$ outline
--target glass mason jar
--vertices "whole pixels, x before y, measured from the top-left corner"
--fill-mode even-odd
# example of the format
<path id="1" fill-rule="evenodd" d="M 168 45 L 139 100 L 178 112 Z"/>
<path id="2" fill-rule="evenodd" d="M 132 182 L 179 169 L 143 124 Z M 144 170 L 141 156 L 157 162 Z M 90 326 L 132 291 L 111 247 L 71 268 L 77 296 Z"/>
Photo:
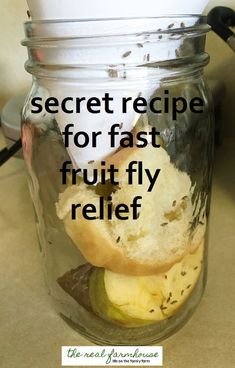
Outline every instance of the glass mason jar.
<path id="1" fill-rule="evenodd" d="M 29 58 L 25 67 L 33 76 L 33 84 L 23 110 L 22 136 L 24 155 L 29 175 L 29 184 L 34 204 L 41 251 L 44 259 L 47 283 L 56 309 L 63 318 L 85 337 L 98 344 L 123 345 L 146 345 L 156 343 L 173 333 L 189 319 L 199 302 L 205 286 L 207 265 L 207 235 L 210 200 L 213 153 L 213 121 L 207 89 L 203 77 L 203 68 L 208 62 L 208 56 L 204 50 L 206 34 L 209 29 L 204 18 L 199 16 L 185 16 L 139 19 L 125 19 L 90 21 L 27 22 L 25 26 L 26 38 L 23 43 L 28 48 Z M 103 107 L 105 93 L 112 97 L 112 113 Z M 134 111 L 132 101 L 142 96 L 141 111 Z M 99 99 L 89 108 L 100 112 L 91 114 L 86 104 L 91 97 Z M 115 124 L 115 143 L 111 146 L 108 135 Z M 125 112 L 119 107 L 124 98 L 131 98 Z M 110 166 L 116 167 L 116 183 L 111 177 Z M 100 131 L 96 144 L 92 141 L 93 133 Z M 197 106 L 193 111 L 188 107 L 193 100 Z M 49 110 L 46 100 L 54 97 Z M 155 101 L 155 109 L 151 108 L 150 101 Z M 130 137 L 124 146 L 124 137 Z M 148 105 L 144 111 L 144 100 Z"/>

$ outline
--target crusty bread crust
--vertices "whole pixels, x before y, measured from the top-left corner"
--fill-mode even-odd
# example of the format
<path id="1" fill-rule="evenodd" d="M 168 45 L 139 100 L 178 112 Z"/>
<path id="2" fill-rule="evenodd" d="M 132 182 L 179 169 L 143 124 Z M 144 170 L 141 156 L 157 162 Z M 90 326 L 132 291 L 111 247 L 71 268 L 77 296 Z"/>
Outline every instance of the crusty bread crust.
<path id="1" fill-rule="evenodd" d="M 71 213 L 66 212 L 66 216 L 60 214 L 59 218 L 63 219 L 66 231 L 75 244 L 88 262 L 95 266 L 104 268 L 116 273 L 134 276 L 148 276 L 166 272 L 175 264 L 181 261 L 186 254 L 195 253 L 199 246 L 205 242 L 205 228 L 195 232 L 194 237 L 190 240 L 181 245 L 179 251 L 172 250 L 165 259 L 161 260 L 160 259 L 146 260 L 140 258 L 130 258 L 126 252 L 124 247 L 117 243 L 110 229 L 111 223 L 106 220 L 96 220 L 90 221 L 81 216 L 76 220 L 71 220 Z M 112 163 L 117 168 L 125 167 L 125 163 L 130 162 L 138 150 L 144 150 L 149 148 L 140 149 L 135 147 L 120 150 L 106 160 L 107 169 Z M 79 189 L 75 187 L 74 190 L 70 189 L 63 195 L 65 199 L 76 193 Z M 84 199 L 80 198 L 81 202 L 85 202 L 84 195 L 86 198 L 86 187 L 80 189 L 80 194 Z M 63 200 L 60 198 L 59 204 L 64 208 Z M 92 193 L 88 191 L 86 201 Z M 57 204 L 57 212 L 59 207 Z"/>

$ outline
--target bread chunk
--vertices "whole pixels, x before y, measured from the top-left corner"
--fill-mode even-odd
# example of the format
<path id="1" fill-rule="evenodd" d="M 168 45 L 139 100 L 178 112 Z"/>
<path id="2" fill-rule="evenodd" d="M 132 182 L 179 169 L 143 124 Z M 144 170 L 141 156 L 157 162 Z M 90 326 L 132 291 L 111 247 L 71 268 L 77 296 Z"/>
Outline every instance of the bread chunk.
<path id="1" fill-rule="evenodd" d="M 162 148 L 157 149 L 149 145 L 145 148 L 133 148 L 123 149 L 107 159 L 107 165 L 114 164 L 119 170 L 118 174 L 119 184 L 118 189 L 112 193 L 112 201 L 114 206 L 123 203 L 130 205 L 136 196 L 142 196 L 142 206 L 137 220 L 130 219 L 123 221 L 115 219 L 109 220 L 87 220 L 81 216 L 75 221 L 71 219 L 71 206 L 75 203 L 85 204 L 90 203 L 99 206 L 99 194 L 83 183 L 76 186 L 70 186 L 60 196 L 56 207 L 58 216 L 64 223 L 66 231 L 88 262 L 97 267 L 102 267 L 113 272 L 128 275 L 153 275 L 167 271 L 175 264 L 181 261 L 186 254 L 194 252 L 205 240 L 206 220 L 200 221 L 194 231 L 190 231 L 194 209 L 191 201 L 193 190 L 190 178 L 187 174 L 179 171 L 170 161 L 169 154 Z M 144 176 L 142 185 L 138 185 L 137 176 L 133 176 L 134 180 L 132 186 L 128 182 L 128 177 L 126 170 L 131 161 L 142 162 L 144 166 L 153 172 L 157 169 L 161 170 L 158 179 L 151 192 L 148 192 L 149 184 L 148 178 Z"/>

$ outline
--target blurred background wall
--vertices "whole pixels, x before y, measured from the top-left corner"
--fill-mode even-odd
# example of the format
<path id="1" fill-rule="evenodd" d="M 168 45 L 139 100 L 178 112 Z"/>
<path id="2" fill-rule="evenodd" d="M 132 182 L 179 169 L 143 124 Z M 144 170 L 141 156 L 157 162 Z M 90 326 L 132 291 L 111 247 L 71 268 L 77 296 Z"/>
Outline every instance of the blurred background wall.
<path id="1" fill-rule="evenodd" d="M 31 79 L 29 75 L 24 70 L 24 63 L 27 58 L 27 53 L 25 48 L 20 45 L 20 41 L 24 38 L 23 27 L 23 23 L 27 18 L 26 14 L 27 10 L 26 0 L 1 0 L 0 17 L 1 24 L 0 41 L 0 110 L 9 97 L 27 91 L 30 85 Z M 207 44 L 207 51 L 211 57 L 211 63 L 206 69 L 207 75 L 216 79 L 221 79 L 225 82 L 227 89 L 227 94 L 223 102 L 223 107 L 222 112 L 225 124 L 225 135 L 230 135 L 235 131 L 235 55 L 225 43 L 217 36 L 212 32 L 208 35 Z M 235 0 L 211 0 L 205 12 L 206 14 L 213 7 L 218 5 L 229 6 L 235 10 Z"/>
<path id="2" fill-rule="evenodd" d="M 27 7 L 26 0 L 0 0 L 0 22 L 1 26 L 0 39 L 0 109 L 9 97 L 20 93 L 29 87 L 31 79 L 24 70 L 24 63 L 27 58 L 27 53 L 24 47 L 20 45 L 21 40 L 24 38 L 23 23 L 27 18 Z"/>

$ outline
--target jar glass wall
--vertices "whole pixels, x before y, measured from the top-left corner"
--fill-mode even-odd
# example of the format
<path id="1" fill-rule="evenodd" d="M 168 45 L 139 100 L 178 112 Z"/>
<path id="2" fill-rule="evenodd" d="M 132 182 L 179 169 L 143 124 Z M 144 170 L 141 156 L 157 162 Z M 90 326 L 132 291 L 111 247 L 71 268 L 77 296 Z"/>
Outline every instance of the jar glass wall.
<path id="1" fill-rule="evenodd" d="M 46 22 L 26 23 L 26 39 L 23 43 L 28 47 L 29 57 L 26 68 L 33 76 L 33 84 L 23 110 L 22 135 L 24 154 L 29 176 L 29 184 L 35 208 L 40 245 L 44 260 L 48 286 L 57 311 L 84 336 L 99 344 L 122 345 L 145 345 L 155 343 L 170 335 L 187 321 L 199 302 L 205 286 L 207 262 L 207 242 L 213 154 L 213 122 L 207 89 L 203 77 L 203 68 L 209 60 L 204 51 L 205 36 L 208 29 L 202 16 L 181 17 L 77 22 Z M 85 103 L 94 96 L 102 101 L 106 93 L 112 97 L 113 114 L 108 114 L 101 105 L 99 114 L 90 114 Z M 147 102 L 146 112 L 137 114 L 130 103 L 124 113 L 119 106 L 123 98 L 131 98 L 129 102 L 140 97 Z M 48 97 L 55 97 L 60 103 L 68 97 L 67 113 L 60 110 L 55 114 L 46 111 L 45 102 Z M 95 147 L 90 144 L 82 148 L 81 138 L 92 138 L 92 132 L 102 131 L 102 136 Z M 32 98 L 41 98 L 43 109 L 37 114 L 32 112 Z M 110 128 L 117 124 L 115 143 L 112 148 L 108 143 Z M 93 210 L 90 221 L 82 216 L 82 210 L 88 203 Z M 203 101 L 203 110 L 187 108 L 192 100 Z M 127 204 L 125 220 L 118 218 L 117 209 L 121 211 L 119 205 Z M 109 168 L 118 168 L 116 186 L 111 180 Z M 129 135 L 132 139 L 132 147 L 125 148 L 121 139 Z M 65 131 L 68 123 L 72 134 L 67 136 L 70 144 L 66 148 Z M 77 219 L 72 220 L 72 206 L 75 202 L 80 204 L 74 213 Z M 45 37 L 47 27 L 55 33 L 49 38 Z M 93 180 L 96 171 L 99 183 L 88 185 Z M 151 108 L 150 101 L 155 101 L 158 112 Z M 138 142 L 143 144 L 143 138 L 148 140 L 145 147 L 138 147 Z M 82 137 L 74 135 L 80 132 L 85 133 Z M 85 182 L 84 171 L 88 175 Z"/>

